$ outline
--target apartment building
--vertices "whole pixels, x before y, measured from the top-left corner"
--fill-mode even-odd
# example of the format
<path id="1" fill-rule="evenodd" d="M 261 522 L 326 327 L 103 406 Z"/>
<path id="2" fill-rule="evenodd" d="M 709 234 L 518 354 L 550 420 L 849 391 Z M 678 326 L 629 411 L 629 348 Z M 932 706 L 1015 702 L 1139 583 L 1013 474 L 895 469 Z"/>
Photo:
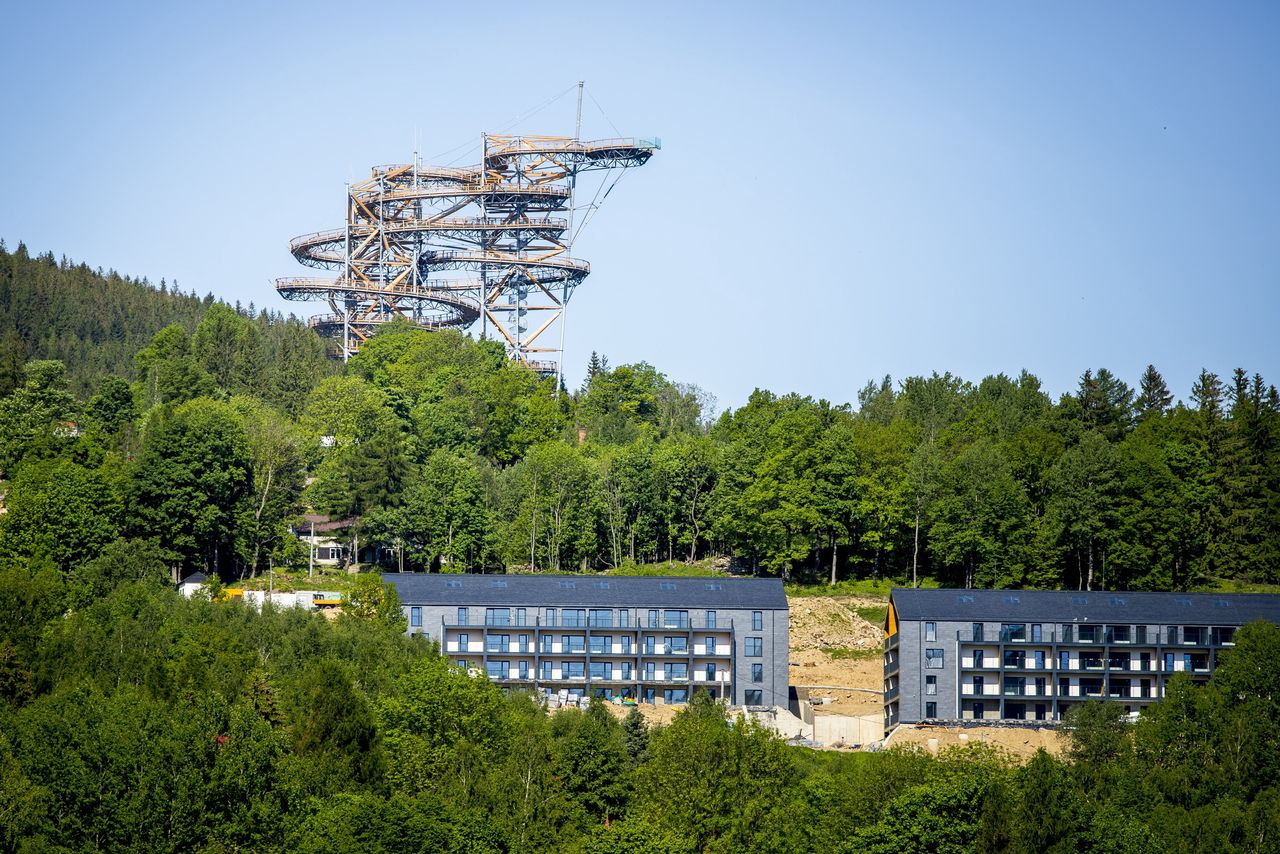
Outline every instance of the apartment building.
<path id="1" fill-rule="evenodd" d="M 699 689 L 736 706 L 786 706 L 788 701 L 788 606 L 780 580 L 695 577 L 618 577 L 511 575 L 385 574 L 384 580 L 396 586 L 410 633 L 431 636 L 457 665 L 481 671 L 502 686 L 576 697 L 633 698 L 641 702 L 684 703 Z"/>
<path id="2" fill-rule="evenodd" d="M 1070 707 L 1092 698 L 1120 702 L 1130 714 L 1162 697 L 1169 677 L 1184 672 L 1199 680 L 1208 680 L 1222 651 L 1231 647 L 1238 628 L 1257 619 L 1280 623 L 1280 595 L 921 589 L 894 589 L 891 594 L 885 629 L 884 674 L 884 716 L 886 731 L 898 724 L 930 720 L 1060 720 Z"/>

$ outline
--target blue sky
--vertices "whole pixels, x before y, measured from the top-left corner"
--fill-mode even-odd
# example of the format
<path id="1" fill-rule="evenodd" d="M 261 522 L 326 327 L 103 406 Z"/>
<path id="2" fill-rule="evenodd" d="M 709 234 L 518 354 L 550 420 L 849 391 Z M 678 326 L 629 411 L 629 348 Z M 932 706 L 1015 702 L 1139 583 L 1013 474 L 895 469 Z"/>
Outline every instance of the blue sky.
<path id="1" fill-rule="evenodd" d="M 576 385 L 592 349 L 619 363 L 644 360 L 736 407 L 756 386 L 849 402 L 866 379 L 949 370 L 970 379 L 1028 368 L 1055 394 L 1073 389 L 1082 370 L 1106 366 L 1132 383 L 1152 361 L 1184 399 L 1201 366 L 1225 375 L 1238 365 L 1280 383 L 1276 322 L 1280 315 L 1280 5 L 1236 3 L 923 4 L 765 3 L 493 4 L 26 4 L 6 10 L 6 48 L 0 58 L 9 103 L 0 142 L 0 237 L 97 265 L 246 303 L 310 312 L 274 297 L 272 278 L 306 273 L 286 251 L 291 236 L 340 224 L 344 181 L 363 178 L 373 164 L 408 161 L 416 139 L 425 159 L 494 131 L 582 79 L 607 116 L 586 99 L 583 136 L 660 135 L 665 148 L 645 167 L 626 175 L 574 248 L 594 270 L 571 304 L 566 379 Z M 573 97 L 569 93 L 515 128 L 530 133 L 572 133 Z"/>

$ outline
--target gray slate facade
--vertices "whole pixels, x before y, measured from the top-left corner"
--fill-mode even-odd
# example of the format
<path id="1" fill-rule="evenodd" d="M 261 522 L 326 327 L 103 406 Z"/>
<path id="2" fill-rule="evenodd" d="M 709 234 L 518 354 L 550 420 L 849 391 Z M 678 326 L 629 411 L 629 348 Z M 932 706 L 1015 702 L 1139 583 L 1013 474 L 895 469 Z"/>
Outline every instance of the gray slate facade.
<path id="1" fill-rule="evenodd" d="M 698 689 L 738 706 L 788 706 L 788 607 L 781 580 L 690 577 L 621 577 L 510 575 L 385 574 L 383 580 L 396 586 L 410 634 L 427 635 L 439 643 L 443 654 L 466 668 L 484 672 L 501 685 L 549 695 L 628 697 L 644 702 L 682 703 Z"/>
<path id="2" fill-rule="evenodd" d="M 891 596 L 885 630 L 884 677 L 885 728 L 928 720 L 1060 720 L 1070 707 L 1092 698 L 1120 702 L 1130 714 L 1163 697 L 1166 683 L 1175 673 L 1186 673 L 1196 680 L 1208 680 L 1222 651 L 1233 646 L 1234 633 L 1243 625 L 1261 619 L 1280 624 L 1280 596 L 1259 594 L 1214 594 L 924 589 L 894 589 Z"/>

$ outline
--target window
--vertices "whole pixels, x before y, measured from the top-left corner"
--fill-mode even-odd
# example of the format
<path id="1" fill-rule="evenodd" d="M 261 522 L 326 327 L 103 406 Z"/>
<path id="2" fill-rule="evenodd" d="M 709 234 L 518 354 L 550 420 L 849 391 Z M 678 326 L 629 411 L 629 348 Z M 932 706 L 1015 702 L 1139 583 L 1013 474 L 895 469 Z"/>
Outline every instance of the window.
<path id="1" fill-rule="evenodd" d="M 682 681 L 688 679 L 688 669 L 687 664 L 669 662 L 664 665 L 664 678 L 668 681 Z"/>
<path id="2" fill-rule="evenodd" d="M 1045 669 L 1046 661 L 1046 654 L 1044 650 L 1036 650 L 1034 653 L 1034 667 L 1041 670 Z"/>
<path id="3" fill-rule="evenodd" d="M 523 626 L 527 625 L 526 620 L 526 608 L 517 608 L 516 625 Z"/>
<path id="4" fill-rule="evenodd" d="M 529 635 L 523 634 L 518 636 L 518 650 L 522 653 L 527 653 L 529 650 Z"/>
<path id="5" fill-rule="evenodd" d="M 630 627 L 631 623 L 631 612 L 625 609 L 620 609 L 619 614 L 619 625 L 622 627 Z"/>
<path id="6" fill-rule="evenodd" d="M 1139 644 L 1147 644 L 1147 627 L 1144 625 L 1140 625 L 1135 628 L 1136 642 Z"/>
<path id="7" fill-rule="evenodd" d="M 1038 696 L 1044 696 L 1047 692 L 1047 679 L 1044 677 L 1038 677 L 1034 679 L 1035 693 Z"/>
<path id="8" fill-rule="evenodd" d="M 714 663 L 708 663 L 705 667 L 705 677 L 707 682 L 714 682 L 716 679 L 716 667 Z"/>
<path id="9" fill-rule="evenodd" d="M 469 651 L 469 633 L 460 633 L 458 636 L 458 650 L 464 652 Z"/>
<path id="10" fill-rule="evenodd" d="M 519 661 L 519 679 L 524 680 L 528 680 L 529 676 L 529 661 Z"/>
<path id="11" fill-rule="evenodd" d="M 624 635 L 620 638 L 621 644 L 621 653 L 626 654 L 630 654 L 632 651 L 632 638 L 628 635 Z"/>
<path id="12" fill-rule="evenodd" d="M 591 679 L 596 680 L 607 680 L 612 678 L 611 667 L 608 662 L 591 662 L 589 674 Z"/>
<path id="13" fill-rule="evenodd" d="M 663 695 L 665 704 L 679 704 L 688 702 L 688 689 L 664 689 Z"/>
<path id="14" fill-rule="evenodd" d="M 1018 605 L 1020 601 L 1017 595 L 1010 594 L 1006 594 L 1003 598 L 1004 604 L 1013 605 Z"/>
<path id="15" fill-rule="evenodd" d="M 459 607 L 457 610 L 457 624 L 464 626 L 468 624 L 468 609 L 465 607 Z"/>
<path id="16" fill-rule="evenodd" d="M 749 689 L 744 692 L 744 704 L 751 706 L 756 706 L 763 705 L 763 692 L 759 689 Z"/>
<path id="17" fill-rule="evenodd" d="M 925 702 L 925 719 L 932 719 L 937 717 L 937 704 L 933 701 Z"/>
<path id="18" fill-rule="evenodd" d="M 509 679 L 509 662 L 505 661 L 491 661 L 486 664 L 487 675 L 491 678 L 504 679 Z"/>
<path id="19" fill-rule="evenodd" d="M 973 684 L 974 694 L 981 695 L 985 692 L 985 677 L 981 676 L 975 676 L 973 679 Z"/>
<path id="20" fill-rule="evenodd" d="M 505 653 L 509 651 L 509 635 L 488 635 L 486 639 L 486 652 L 491 653 Z"/>
<path id="21" fill-rule="evenodd" d="M 752 631 L 763 631 L 763 616 L 761 611 L 752 611 Z"/>
<path id="22" fill-rule="evenodd" d="M 1033 624 L 1031 627 L 1031 639 L 1033 643 L 1039 643 L 1043 642 L 1043 637 L 1042 624 Z"/>
<path id="23" fill-rule="evenodd" d="M 559 589 L 576 589 L 576 583 L 571 580 L 560 580 L 559 583 Z"/>
<path id="24" fill-rule="evenodd" d="M 671 636 L 664 638 L 664 646 L 665 654 L 686 654 L 688 651 L 688 638 L 685 636 Z"/>
<path id="25" fill-rule="evenodd" d="M 549 634 L 545 634 L 541 636 L 541 652 L 545 654 L 553 652 L 553 636 Z"/>
<path id="26" fill-rule="evenodd" d="M 944 655 L 944 650 L 940 648 L 927 648 L 925 651 L 925 667 L 929 669 L 939 669 L 943 667 Z"/>
<path id="27" fill-rule="evenodd" d="M 564 635 L 562 638 L 562 653 L 582 654 L 585 650 L 585 640 L 583 636 L 577 635 Z"/>
<path id="28" fill-rule="evenodd" d="M 1087 626 L 1081 625 L 1078 630 L 1079 641 L 1083 643 L 1087 642 L 1091 643 L 1097 641 L 1098 637 L 1098 626 Z"/>
<path id="29" fill-rule="evenodd" d="M 651 628 L 655 628 L 659 627 L 659 611 L 652 609 L 648 611 L 648 626 Z"/>
<path id="30" fill-rule="evenodd" d="M 704 584 L 704 589 L 708 591 L 719 591 L 723 589 L 723 584 L 716 582 L 709 582 Z"/>
<path id="31" fill-rule="evenodd" d="M 979 649 L 973 651 L 973 666 L 976 668 L 983 668 L 985 665 L 985 655 L 984 650 Z"/>
<path id="32" fill-rule="evenodd" d="M 706 613 L 706 628 L 716 628 L 717 622 L 717 618 L 716 611 L 712 610 L 708 610 Z"/>
<path id="33" fill-rule="evenodd" d="M 1003 681 L 1002 693 L 1007 696 L 1021 696 L 1025 694 L 1025 677 L 1005 677 Z"/>
<path id="34" fill-rule="evenodd" d="M 675 582 L 660 582 L 660 590 L 667 592 L 675 592 L 677 588 Z"/>
<path id="35" fill-rule="evenodd" d="M 562 677 L 566 679 L 580 679 L 584 677 L 585 673 L 585 663 L 580 661 L 566 661 L 561 664 Z"/>
<path id="36" fill-rule="evenodd" d="M 594 627 L 613 627 L 613 613 L 611 609 L 592 609 L 589 613 L 589 626 Z"/>
<path id="37" fill-rule="evenodd" d="M 1173 673 L 1175 669 L 1174 661 L 1175 663 L 1175 655 L 1172 653 L 1164 653 L 1164 671 L 1167 673 Z"/>
<path id="38" fill-rule="evenodd" d="M 749 637 L 745 639 L 745 655 L 748 657 L 762 657 L 762 638 L 756 637 Z"/>
<path id="39" fill-rule="evenodd" d="M 589 640 L 589 649 L 592 655 L 599 655 L 611 652 L 611 638 L 604 636 L 592 636 Z"/>
<path id="40" fill-rule="evenodd" d="M 553 671 L 552 662 L 544 660 L 542 663 L 542 672 L 541 679 L 546 680 L 553 680 Z"/>
<path id="41" fill-rule="evenodd" d="M 1200 645 L 1203 641 L 1202 635 L 1203 629 L 1199 627 L 1186 627 L 1183 631 L 1183 644 Z"/>
<path id="42" fill-rule="evenodd" d="M 958 604 L 973 604 L 975 601 L 975 597 L 971 594 L 960 594 L 957 598 Z"/>
<path id="43" fill-rule="evenodd" d="M 1062 642 L 1068 643 L 1072 642 L 1072 625 L 1068 624 L 1061 624 L 1061 638 Z"/>
<path id="44" fill-rule="evenodd" d="M 562 609 L 561 615 L 563 627 L 584 627 L 586 624 L 586 612 L 582 609 Z"/>
<path id="45" fill-rule="evenodd" d="M 468 669 L 468 665 L 467 661 L 459 658 L 456 662 L 457 667 L 464 670 Z"/>
<path id="46" fill-rule="evenodd" d="M 655 675 L 656 667 L 654 662 L 650 661 L 644 663 L 644 672 L 643 679 L 651 681 L 655 679 Z"/>
<path id="47" fill-rule="evenodd" d="M 1005 668 L 1018 669 L 1025 669 L 1025 663 L 1026 655 L 1024 651 L 1020 650 L 1006 650 L 1003 655 L 1003 665 Z"/>
<path id="48" fill-rule="evenodd" d="M 632 678 L 632 663 L 623 661 L 621 665 L 621 675 L 622 679 L 627 680 Z"/>
<path id="49" fill-rule="evenodd" d="M 422 620 L 421 607 L 417 606 L 410 607 L 410 625 L 416 628 L 422 626 Z"/>
<path id="50" fill-rule="evenodd" d="M 1167 627 L 1166 634 L 1166 643 L 1171 644 L 1177 644 L 1177 627 L 1171 625 Z"/>
<path id="51" fill-rule="evenodd" d="M 1000 638 L 1002 642 L 1015 641 L 1026 641 L 1026 628 L 1025 624 L 1004 624 L 1001 628 L 1001 636 Z"/>
<path id="52" fill-rule="evenodd" d="M 593 583 L 593 588 L 601 590 L 606 590 L 610 589 L 610 582 L 606 580 L 600 580 Z"/>
<path id="53" fill-rule="evenodd" d="M 508 586 L 506 580 L 490 580 L 488 586 L 491 588 L 505 588 Z"/>
<path id="54" fill-rule="evenodd" d="M 656 644 L 656 640 L 655 636 L 646 636 L 644 639 L 644 653 L 647 655 L 653 655 L 655 652 Z"/>
<path id="55" fill-rule="evenodd" d="M 975 702 L 973 708 L 973 717 L 976 719 L 983 719 L 985 711 L 985 704 L 981 702 Z M 936 704 L 935 706 L 935 717 L 936 715 Z"/>
<path id="56" fill-rule="evenodd" d="M 1107 631 L 1111 634 L 1110 642 L 1117 643 L 1130 643 L 1130 626 L 1124 625 L 1122 626 L 1109 626 Z"/>
<path id="57" fill-rule="evenodd" d="M 972 623 L 972 640 L 975 642 L 982 642 L 984 633 L 984 623 Z"/>
<path id="58" fill-rule="evenodd" d="M 937 677 L 934 675 L 929 675 L 925 677 L 925 695 L 937 695 Z"/>
<path id="59" fill-rule="evenodd" d="M 1064 670 L 1070 669 L 1070 657 L 1068 651 L 1063 650 L 1059 652 L 1059 669 Z"/>
<path id="60" fill-rule="evenodd" d="M 485 615 L 485 625 L 490 626 L 506 626 L 510 624 L 510 609 L 506 608 L 487 608 Z"/>
<path id="61" fill-rule="evenodd" d="M 688 611 L 666 610 L 663 613 L 663 627 L 670 628 L 687 628 L 689 624 L 688 615 Z"/>
<path id="62" fill-rule="evenodd" d="M 705 654 L 710 655 L 714 655 L 716 650 L 715 649 L 716 645 L 714 637 L 707 637 L 705 640 Z"/>
<path id="63" fill-rule="evenodd" d="M 461 579 L 446 579 L 446 587 L 453 589 L 460 588 L 462 587 L 462 583 Z M 333 554 L 330 556 L 336 558 L 338 554 Z"/>
<path id="64" fill-rule="evenodd" d="M 925 622 L 925 642 L 937 642 L 937 627 L 936 622 Z"/>
<path id="65" fill-rule="evenodd" d="M 753 663 L 751 666 L 751 681 L 754 683 L 763 683 L 763 664 L 759 663 Z"/>

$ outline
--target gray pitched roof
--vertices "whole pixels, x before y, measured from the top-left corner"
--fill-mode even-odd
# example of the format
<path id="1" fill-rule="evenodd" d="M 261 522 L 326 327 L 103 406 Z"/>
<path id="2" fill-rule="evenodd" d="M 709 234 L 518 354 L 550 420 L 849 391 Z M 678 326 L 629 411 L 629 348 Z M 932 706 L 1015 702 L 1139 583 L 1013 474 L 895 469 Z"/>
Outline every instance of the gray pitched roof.
<path id="1" fill-rule="evenodd" d="M 1064 623 L 1081 622 L 1127 624 L 1194 624 L 1236 626 L 1260 619 L 1280 623 L 1280 595 L 1224 593 L 1151 593 L 1147 592 L 924 589 L 896 588 L 890 594 L 900 620 L 977 621 L 1035 621 Z"/>
<path id="2" fill-rule="evenodd" d="M 200 571 L 196 571 L 182 579 L 178 584 L 199 583 L 203 583 L 208 580 L 208 576 L 204 573 Z"/>
<path id="3" fill-rule="evenodd" d="M 394 584 L 402 604 L 439 605 L 468 605 L 547 607 L 633 607 L 786 610 L 787 603 L 781 580 L 708 577 L 500 575 L 390 573 L 382 576 L 384 581 Z"/>

